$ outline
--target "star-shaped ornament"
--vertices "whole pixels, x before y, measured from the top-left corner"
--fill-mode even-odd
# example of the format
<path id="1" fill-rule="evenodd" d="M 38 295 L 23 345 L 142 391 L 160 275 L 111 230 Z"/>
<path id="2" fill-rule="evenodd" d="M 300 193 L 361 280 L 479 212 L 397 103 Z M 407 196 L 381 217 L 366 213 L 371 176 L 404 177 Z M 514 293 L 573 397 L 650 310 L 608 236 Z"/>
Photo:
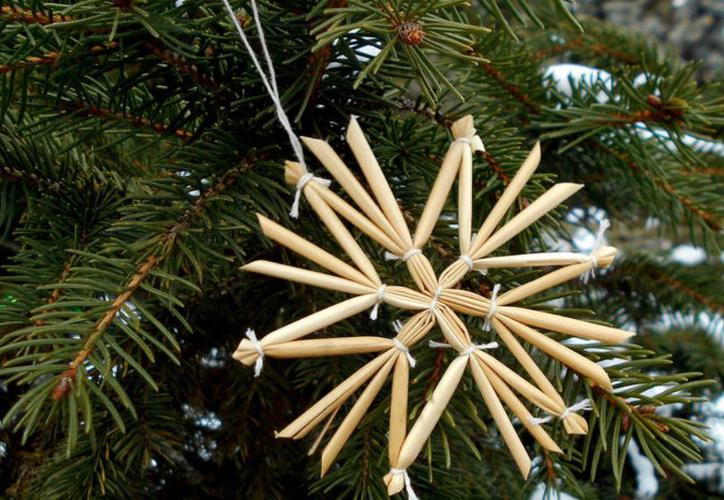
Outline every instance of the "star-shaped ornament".
<path id="1" fill-rule="evenodd" d="M 322 451 L 321 472 L 324 476 L 388 379 L 392 379 L 389 415 L 388 453 L 391 471 L 383 478 L 391 495 L 406 488 L 410 497 L 414 497 L 407 468 L 415 461 L 468 368 L 521 473 L 527 477 L 532 463 L 506 411 L 506 407 L 545 450 L 562 452 L 541 424 L 559 418 L 569 434 L 585 434 L 588 430 L 585 418 L 575 412 L 590 408 L 586 400 L 569 406 L 527 352 L 525 344 L 536 348 L 600 387 L 611 390 L 611 381 L 603 368 L 566 346 L 541 333 L 538 329 L 610 344 L 622 343 L 634 333 L 515 305 L 530 296 L 582 276 L 585 282 L 599 268 L 610 266 L 617 249 L 601 245 L 602 231 L 592 253 L 539 253 L 493 257 L 489 256 L 581 188 L 581 184 L 557 183 L 505 223 L 504 218 L 540 162 L 540 144 L 536 144 L 476 233 L 472 233 L 473 199 L 473 152 L 485 149 L 468 115 L 452 124 L 452 140 L 413 235 L 409 230 L 397 201 L 355 117 L 350 118 L 346 139 L 367 181 L 368 191 L 326 142 L 308 137 L 301 140 L 352 200 L 350 204 L 330 189 L 330 181 L 310 174 L 302 163 L 286 162 L 285 180 L 296 188 L 292 216 L 296 216 L 302 195 L 348 257 L 343 260 L 269 219 L 258 215 L 263 234 L 329 272 L 320 272 L 263 260 L 244 265 L 243 270 L 349 294 L 350 298 L 273 331 L 260 339 L 249 329 L 233 357 L 260 372 L 266 358 L 296 358 L 376 353 L 370 360 L 276 435 L 299 440 L 321 424 L 324 428 L 312 447 L 316 448 L 339 411 L 353 394 L 360 393 Z M 430 341 L 430 348 L 453 348 L 459 355 L 451 362 L 408 432 L 408 375 L 416 363 L 410 350 L 438 326 L 445 342 Z M 336 338 L 306 338 L 322 329 L 367 310 L 374 321 L 382 303 L 411 313 L 394 338 L 363 336 Z M 459 258 L 440 273 L 435 272 L 424 251 L 456 179 L 457 189 Z M 554 266 L 556 270 L 499 294 L 500 284 L 496 284 L 490 298 L 458 287 L 467 273 L 491 269 Z M 373 263 L 347 227 L 356 228 L 384 248 L 387 259 L 399 260 L 406 265 L 417 289 L 382 282 Z M 495 358 L 496 349 L 508 348 L 528 377 L 523 376 Z M 485 318 L 485 327 L 473 336 L 458 315 L 462 314 Z M 534 411 L 548 416 L 533 417 Z"/>

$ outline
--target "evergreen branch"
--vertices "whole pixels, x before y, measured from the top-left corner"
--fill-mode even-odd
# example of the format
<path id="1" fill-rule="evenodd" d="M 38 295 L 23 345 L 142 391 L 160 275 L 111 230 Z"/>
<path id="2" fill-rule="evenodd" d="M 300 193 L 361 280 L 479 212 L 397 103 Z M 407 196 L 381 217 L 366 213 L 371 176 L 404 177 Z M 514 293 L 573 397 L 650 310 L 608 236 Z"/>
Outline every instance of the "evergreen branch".
<path id="1" fill-rule="evenodd" d="M 675 197 L 679 204 L 695 216 L 700 219 L 713 231 L 720 231 L 722 228 L 721 222 L 716 215 L 708 212 L 702 208 L 688 196 L 680 194 L 677 189 L 664 179 L 656 177 L 651 180 L 652 182 L 667 193 Z M 648 176 L 647 172 L 638 166 L 636 162 L 625 153 L 612 148 L 593 138 L 588 141 L 594 148 L 602 150 L 622 161 L 633 171 L 639 174 Z"/>
<path id="2" fill-rule="evenodd" d="M 197 64 L 188 61 L 187 57 L 182 54 L 177 53 L 173 51 L 168 47 L 160 46 L 154 41 L 145 43 L 145 47 L 149 49 L 154 55 L 174 68 L 180 73 L 190 75 L 195 83 L 205 87 L 215 87 L 216 83 L 213 76 L 207 73 Z"/>
<path id="3" fill-rule="evenodd" d="M 379 72 L 388 63 L 405 63 L 416 78 L 426 99 L 433 105 L 437 100 L 436 95 L 441 88 L 446 88 L 461 101 L 465 100 L 431 58 L 431 54 L 450 60 L 460 60 L 470 63 L 479 63 L 486 60 L 477 54 L 472 54 L 472 36 L 489 32 L 488 28 L 462 21 L 457 8 L 465 2 L 457 0 L 440 3 L 430 3 L 423 9 L 409 9 L 402 0 L 370 3 L 353 0 L 344 5 L 331 7 L 324 12 L 333 16 L 318 25 L 310 32 L 318 38 L 312 52 L 331 45 L 341 38 L 360 38 L 360 32 L 368 37 L 367 44 L 379 45 L 380 52 L 371 58 L 361 50 L 358 59 L 362 61 L 368 60 L 355 81 L 353 88 L 357 89 L 364 79 Z M 405 55 L 404 59 L 398 56 L 398 51 Z"/>
<path id="4" fill-rule="evenodd" d="M 707 176 L 724 176 L 724 168 L 720 167 L 711 167 L 707 168 L 686 166 L 681 168 L 681 172 L 688 174 L 693 174 Z"/>
<path id="5" fill-rule="evenodd" d="M 0 74 L 10 73 L 11 72 L 26 69 L 34 66 L 51 65 L 55 64 L 61 55 L 59 52 L 49 52 L 41 56 L 29 56 L 26 60 L 11 64 L 0 64 Z"/>
<path id="6" fill-rule="evenodd" d="M 502 71 L 495 66 L 492 62 L 488 61 L 480 64 L 480 67 L 491 77 L 507 92 L 516 100 L 523 104 L 530 112 L 538 116 L 541 112 L 540 106 L 532 101 L 530 97 L 522 90 L 507 79 Z"/>
<path id="7" fill-rule="evenodd" d="M 29 10 L 12 5 L 5 5 L 0 8 L 0 15 L 8 18 L 13 21 L 23 22 L 29 24 L 36 24 L 44 26 L 55 23 L 72 21 L 71 17 L 60 14 L 54 14 L 52 13 L 48 15 L 37 12 L 34 10 Z"/>
<path id="8" fill-rule="evenodd" d="M 485 160 L 488 164 L 495 175 L 499 177 L 503 184 L 506 186 L 509 184 L 511 179 L 509 175 L 505 172 L 500 163 L 494 156 L 487 151 L 483 151 L 479 153 Z"/>
<path id="9" fill-rule="evenodd" d="M 528 17 L 538 28 L 545 29 L 546 25 L 536 11 L 541 7 L 540 2 L 535 3 L 524 0 L 515 3 L 510 0 L 505 0 L 501 2 L 497 0 L 482 0 L 481 4 L 503 27 L 504 32 L 514 41 L 518 43 L 519 39 L 511 24 L 514 19 L 521 25 L 526 26 L 526 22 L 524 16 Z M 553 0 L 553 5 L 556 19 L 562 18 L 576 32 L 583 32 L 583 28 L 563 0 Z"/>
<path id="10" fill-rule="evenodd" d="M 655 269 L 651 269 L 650 272 L 654 278 L 654 279 L 680 291 L 691 298 L 707 307 L 712 311 L 719 314 L 724 314 L 724 303 L 719 303 L 714 300 L 695 290 L 688 286 L 685 282 L 676 279 L 672 276 L 668 274 L 659 272 Z"/>
<path id="11" fill-rule="evenodd" d="M 631 113 L 613 113 L 608 117 L 597 117 L 592 120 L 594 124 L 614 127 L 637 123 L 651 123 L 660 124 L 664 123 L 683 124 L 682 118 L 684 113 L 682 109 L 675 108 L 671 109 L 664 109 L 660 101 L 654 95 L 649 95 L 649 101 L 656 109 L 649 109 L 638 111 Z"/>
<path id="12" fill-rule="evenodd" d="M 621 488 L 623 467 L 627 457 L 626 449 L 634 433 L 642 449 L 661 475 L 675 474 L 687 481 L 691 481 L 682 468 L 685 460 L 694 461 L 703 460 L 694 438 L 706 441 L 710 439 L 703 430 L 703 426 L 680 418 L 657 412 L 657 408 L 668 405 L 689 404 L 705 399 L 692 394 L 712 385 L 713 380 L 699 380 L 700 373 L 662 373 L 671 362 L 668 356 L 651 357 L 651 352 L 634 345 L 627 345 L 624 350 L 598 345 L 578 350 L 600 361 L 609 360 L 606 370 L 614 383 L 613 393 L 596 385 L 586 387 L 590 401 L 594 403 L 593 413 L 589 419 L 589 429 L 580 455 L 573 451 L 573 441 L 569 445 L 570 449 L 566 459 L 575 462 L 583 469 L 589 469 L 592 481 L 601 465 L 600 457 L 604 453 L 609 453 L 617 490 Z"/>
<path id="13" fill-rule="evenodd" d="M 57 280 L 56 279 L 57 284 L 61 285 L 71 276 L 73 262 L 75 257 L 73 254 L 69 254 Z M 61 287 L 57 287 L 52 289 L 51 293 L 47 300 L 47 304 L 53 304 L 59 300 L 61 295 Z M 46 322 L 41 319 L 36 319 L 34 322 L 35 326 L 43 326 Z M 79 247 L 83 248 L 83 242 Z M 84 241 L 83 236 L 80 242 Z"/>
<path id="14" fill-rule="evenodd" d="M 64 56 L 63 52 L 59 51 L 50 51 L 40 56 L 29 56 L 24 61 L 8 64 L 0 64 L 0 74 L 3 74 L 27 69 L 31 69 L 38 66 L 52 66 L 57 64 Z M 93 45 L 88 48 L 88 53 L 92 55 L 101 55 L 118 48 L 118 42 L 108 42 L 103 44 Z"/>
<path id="15" fill-rule="evenodd" d="M 95 117 L 120 122 L 128 123 L 133 126 L 139 128 L 144 128 L 162 134 L 172 134 L 181 139 L 189 139 L 194 136 L 192 132 L 182 129 L 174 129 L 163 123 L 157 122 L 153 122 L 145 117 L 133 116 L 124 111 L 120 112 L 116 112 L 110 109 L 88 105 L 82 102 L 70 102 L 65 101 L 58 103 L 58 108 L 70 111 L 75 116 Z"/>
<path id="16" fill-rule="evenodd" d="M 633 54 L 621 50 L 617 50 L 595 40 L 589 40 L 588 37 L 580 36 L 561 44 L 557 44 L 540 50 L 536 53 L 536 58 L 540 60 L 548 59 L 580 48 L 582 52 L 589 51 L 595 55 L 605 56 L 628 65 L 637 65 L 641 62 L 639 58 Z"/>
<path id="17" fill-rule="evenodd" d="M 229 170 L 217 183 L 205 190 L 199 198 L 186 210 L 176 222 L 167 229 L 158 242 L 155 252 L 149 255 L 137 268 L 135 273 L 124 286 L 124 291 L 116 297 L 104 314 L 98 320 L 86 338 L 80 350 L 72 360 L 68 369 L 61 375 L 51 397 L 55 400 L 61 399 L 69 395 L 72 380 L 75 378 L 78 367 L 86 361 L 93 351 L 95 344 L 112 323 L 116 316 L 134 295 L 142 284 L 169 253 L 179 234 L 188 229 L 194 220 L 200 216 L 209 200 L 223 192 L 239 178 L 245 171 L 249 169 L 255 160 L 254 156 L 250 156 L 239 165 Z"/>
<path id="18" fill-rule="evenodd" d="M 159 259 L 156 255 L 150 255 L 138 268 L 136 272 L 125 287 L 125 291 L 116 297 L 109 308 L 97 322 L 90 333 L 86 338 L 80 350 L 70 363 L 68 369 L 62 375 L 52 394 L 53 400 L 60 400 L 69 394 L 71 387 L 71 381 L 75 378 L 78 367 L 84 363 L 92 352 L 95 345 L 99 338 L 112 323 L 116 316 L 137 290 L 141 284 L 150 274 L 158 263 Z"/>

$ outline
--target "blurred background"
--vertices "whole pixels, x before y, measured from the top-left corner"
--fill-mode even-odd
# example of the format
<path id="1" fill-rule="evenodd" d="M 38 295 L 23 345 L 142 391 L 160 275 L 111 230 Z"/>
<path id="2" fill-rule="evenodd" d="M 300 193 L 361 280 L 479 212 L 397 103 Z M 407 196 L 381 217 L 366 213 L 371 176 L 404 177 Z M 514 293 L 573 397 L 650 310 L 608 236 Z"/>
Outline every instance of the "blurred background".
<path id="1" fill-rule="evenodd" d="M 578 0 L 576 7 L 577 12 L 607 21 L 620 27 L 639 31 L 643 34 L 656 37 L 663 42 L 671 45 L 685 60 L 699 60 L 703 63 L 699 73 L 700 80 L 713 80 L 722 78 L 722 63 L 724 59 L 724 30 L 721 23 L 724 18 L 724 1 L 720 0 Z"/>

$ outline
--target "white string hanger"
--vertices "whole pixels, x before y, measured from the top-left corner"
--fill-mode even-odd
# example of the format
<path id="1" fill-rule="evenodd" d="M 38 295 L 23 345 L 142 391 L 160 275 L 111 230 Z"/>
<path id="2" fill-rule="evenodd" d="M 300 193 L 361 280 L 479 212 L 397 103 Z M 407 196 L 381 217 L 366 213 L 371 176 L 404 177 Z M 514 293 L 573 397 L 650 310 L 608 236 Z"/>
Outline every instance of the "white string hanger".
<path id="1" fill-rule="evenodd" d="M 250 44 L 242 27 L 235 13 L 228 0 L 222 1 L 242 41 L 254 64 L 269 95 L 275 106 L 276 113 L 280 123 L 287 134 L 293 151 L 304 172 L 297 183 L 294 201 L 289 214 L 292 218 L 297 218 L 302 190 L 308 182 L 313 181 L 326 186 L 330 185 L 331 181 L 314 175 L 308 172 L 304 158 L 302 144 L 295 132 L 283 107 L 277 85 L 274 67 L 266 42 L 260 19 L 256 0 L 250 0 L 253 15 L 263 55 L 266 63 L 268 76 L 264 70 L 254 50 Z"/>

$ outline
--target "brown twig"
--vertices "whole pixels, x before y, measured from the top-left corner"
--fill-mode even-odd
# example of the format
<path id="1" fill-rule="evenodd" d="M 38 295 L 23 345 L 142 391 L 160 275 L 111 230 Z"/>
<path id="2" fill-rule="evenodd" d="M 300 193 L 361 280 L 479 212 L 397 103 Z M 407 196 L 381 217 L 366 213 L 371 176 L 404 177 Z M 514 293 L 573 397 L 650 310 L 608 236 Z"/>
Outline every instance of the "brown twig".
<path id="1" fill-rule="evenodd" d="M 54 23 L 71 21 L 71 17 L 58 14 L 54 14 L 46 15 L 38 12 L 25 9 L 11 5 L 6 5 L 1 7 L 0 8 L 0 15 L 7 17 L 14 21 L 18 21 L 30 24 L 48 25 Z"/>
<path id="2" fill-rule="evenodd" d="M 595 42 L 589 44 L 583 37 L 579 37 L 562 44 L 557 45 L 538 51 L 535 57 L 540 60 L 545 59 L 576 49 L 589 50 L 597 55 L 606 56 L 629 65 L 634 65 L 640 62 L 636 56 L 625 52 L 613 49 L 603 44 Z"/>
<path id="3" fill-rule="evenodd" d="M 485 160 L 488 164 L 493 172 L 499 177 L 503 184 L 507 186 L 510 182 L 510 177 L 507 175 L 499 161 L 487 151 L 483 151 L 479 153 Z"/>
<path id="4" fill-rule="evenodd" d="M 35 66 L 48 65 L 52 65 L 56 63 L 62 53 L 58 52 L 49 52 L 42 56 L 31 56 L 26 58 L 25 60 L 10 64 L 0 64 L 0 74 L 4 74 L 24 69 Z"/>
<path id="5" fill-rule="evenodd" d="M 434 365 L 434 369 L 431 375 L 426 384 L 424 393 L 427 395 L 433 387 L 437 386 L 437 383 L 441 377 L 443 371 L 443 367 L 445 356 L 445 350 L 439 349 L 436 356 Z"/>
<path id="6" fill-rule="evenodd" d="M 640 122 L 651 123 L 681 123 L 680 117 L 684 113 L 679 110 L 671 110 L 659 109 L 655 110 L 647 109 L 630 113 L 613 113 L 610 118 L 602 118 L 593 120 L 593 123 L 606 126 L 618 126 Z"/>
<path id="7" fill-rule="evenodd" d="M 486 61 L 479 64 L 482 69 L 491 77 L 498 82 L 498 84 L 514 98 L 520 102 L 532 113 L 538 115 L 541 113 L 540 107 L 530 99 L 530 97 L 522 90 L 508 80 L 502 72 L 490 61 Z"/>
<path id="8" fill-rule="evenodd" d="M 116 112 L 110 109 L 87 105 L 79 102 L 64 102 L 58 106 L 83 116 L 92 116 L 117 121 L 122 121 L 127 122 L 136 127 L 141 128 L 146 128 L 162 134 L 171 133 L 181 139 L 189 139 L 193 136 L 192 132 L 182 129 L 171 129 L 169 126 L 159 122 L 152 122 L 144 117 L 138 117 L 130 115 L 124 111 L 122 112 Z"/>
<path id="9" fill-rule="evenodd" d="M 63 52 L 54 51 L 50 51 L 41 56 L 29 56 L 24 61 L 8 64 L 0 64 L 0 74 L 4 74 L 37 66 L 51 66 L 57 64 L 63 55 Z M 94 45 L 88 51 L 93 55 L 98 55 L 114 49 L 118 47 L 118 42 L 113 42 L 102 45 Z"/>
<path id="10" fill-rule="evenodd" d="M 686 174 L 693 174 L 705 176 L 724 176 L 724 167 L 682 167 L 678 170 Z"/>
<path id="11" fill-rule="evenodd" d="M 62 270 L 58 278 L 56 283 L 59 285 L 63 284 L 71 274 L 72 265 L 74 258 L 74 254 L 69 254 L 66 260 Z M 47 304 L 51 305 L 58 301 L 60 297 L 60 287 L 55 287 L 52 291 L 50 297 L 46 300 Z M 33 322 L 34 326 L 39 327 L 44 325 L 45 321 L 41 319 L 38 319 Z"/>
<path id="12" fill-rule="evenodd" d="M 173 51 L 166 47 L 160 46 L 154 42 L 149 42 L 144 45 L 153 54 L 174 68 L 180 73 L 186 74 L 190 75 L 193 81 L 207 88 L 214 86 L 216 82 L 212 76 L 200 70 L 196 64 L 190 63 L 186 57 Z"/>
<path id="13" fill-rule="evenodd" d="M 654 279 L 662 282 L 669 286 L 674 288 L 682 292 L 697 301 L 705 305 L 714 311 L 721 314 L 724 313 L 724 305 L 718 303 L 693 289 L 689 287 L 683 282 L 663 273 L 654 272 Z"/>
<path id="14" fill-rule="evenodd" d="M 62 399 L 70 393 L 72 382 L 76 375 L 78 369 L 86 360 L 93 350 L 95 344 L 103 333 L 112 323 L 116 316 L 158 265 L 169 255 L 171 247 L 180 233 L 189 228 L 192 222 L 204 209 L 209 199 L 218 195 L 224 191 L 237 180 L 244 172 L 248 171 L 257 159 L 250 156 L 238 166 L 229 170 L 223 178 L 204 192 L 181 216 L 175 223 L 169 226 L 163 235 L 155 252 L 146 257 L 136 269 L 134 274 L 124 287 L 125 291 L 117 296 L 106 311 L 96 323 L 84 342 L 80 350 L 70 364 L 68 369 L 61 374 L 59 380 L 52 393 L 52 399 L 57 400 Z"/>

